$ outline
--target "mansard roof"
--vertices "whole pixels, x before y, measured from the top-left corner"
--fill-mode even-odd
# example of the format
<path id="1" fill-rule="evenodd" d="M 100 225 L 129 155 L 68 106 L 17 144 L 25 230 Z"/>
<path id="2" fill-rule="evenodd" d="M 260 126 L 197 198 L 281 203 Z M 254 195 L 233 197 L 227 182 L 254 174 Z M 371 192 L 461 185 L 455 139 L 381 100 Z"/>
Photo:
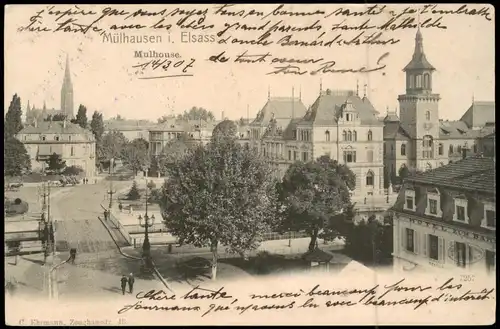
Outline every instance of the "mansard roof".
<path id="1" fill-rule="evenodd" d="M 292 118 L 303 117 L 307 110 L 305 106 L 299 98 L 285 97 L 272 97 L 268 99 L 268 100 L 251 124 L 254 125 L 262 125 L 267 126 L 271 119 L 282 120 L 289 122 Z"/>

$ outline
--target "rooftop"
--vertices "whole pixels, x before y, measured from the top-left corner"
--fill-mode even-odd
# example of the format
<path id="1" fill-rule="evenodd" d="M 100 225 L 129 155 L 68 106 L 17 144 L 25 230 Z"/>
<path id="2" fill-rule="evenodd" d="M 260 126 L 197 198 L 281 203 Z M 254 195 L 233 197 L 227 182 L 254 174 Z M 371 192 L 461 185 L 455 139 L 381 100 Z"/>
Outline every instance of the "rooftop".
<path id="1" fill-rule="evenodd" d="M 30 125 L 23 128 L 18 134 L 79 134 L 93 139 L 93 135 L 90 131 L 83 128 L 76 124 L 71 123 L 66 121 L 65 123 L 62 121 L 42 121 L 44 122 L 39 122 L 34 126 Z"/>
<path id="2" fill-rule="evenodd" d="M 407 181 L 427 184 L 431 184 L 437 186 L 443 186 L 471 191 L 478 191 L 492 194 L 496 194 L 495 171 L 495 159 L 486 157 L 470 157 L 453 163 L 406 178 Z"/>

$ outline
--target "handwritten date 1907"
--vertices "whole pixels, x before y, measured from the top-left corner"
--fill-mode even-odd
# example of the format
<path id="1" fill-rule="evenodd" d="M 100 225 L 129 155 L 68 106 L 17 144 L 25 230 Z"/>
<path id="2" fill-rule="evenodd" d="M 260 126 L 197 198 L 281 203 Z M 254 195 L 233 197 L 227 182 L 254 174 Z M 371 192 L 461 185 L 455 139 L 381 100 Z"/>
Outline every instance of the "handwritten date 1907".
<path id="1" fill-rule="evenodd" d="M 193 76 L 189 69 L 194 68 L 195 59 L 191 58 L 188 62 L 184 60 L 173 61 L 168 59 L 158 59 L 150 60 L 144 63 L 138 64 L 131 67 L 137 69 L 136 74 L 138 75 L 142 75 L 146 72 L 158 72 L 167 73 L 172 71 L 178 71 L 171 74 L 162 75 L 158 76 L 153 76 L 139 77 L 139 79 L 157 79 L 171 77 Z"/>

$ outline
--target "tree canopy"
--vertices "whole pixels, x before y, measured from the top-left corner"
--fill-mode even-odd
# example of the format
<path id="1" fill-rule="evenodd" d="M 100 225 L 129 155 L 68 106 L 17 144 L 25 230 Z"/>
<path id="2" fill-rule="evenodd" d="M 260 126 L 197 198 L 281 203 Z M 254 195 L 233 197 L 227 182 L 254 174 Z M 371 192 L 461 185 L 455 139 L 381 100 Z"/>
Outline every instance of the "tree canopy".
<path id="1" fill-rule="evenodd" d="M 326 156 L 322 156 L 316 160 L 305 163 L 297 162 L 290 166 L 283 179 L 281 189 L 281 201 L 286 215 L 282 224 L 283 229 L 307 232 L 311 238 L 309 248 L 311 252 L 316 246 L 317 240 L 320 234 L 326 239 L 332 239 L 340 235 L 344 215 L 351 206 L 350 193 L 355 187 L 355 175 L 348 167 L 333 160 Z"/>
<path id="2" fill-rule="evenodd" d="M 128 142 L 125 136 L 121 132 L 115 131 L 111 131 L 103 135 L 101 142 L 98 146 L 98 157 L 100 162 L 106 162 L 113 158 L 114 159 L 121 159 L 123 155 L 123 151 Z"/>
<path id="3" fill-rule="evenodd" d="M 26 149 L 23 143 L 18 140 L 14 137 L 7 137 L 4 141 L 4 174 L 8 176 L 20 176 L 27 173 L 31 170 L 31 161 Z"/>
<path id="4" fill-rule="evenodd" d="M 63 160 L 62 160 L 61 156 L 56 153 L 52 153 L 54 154 L 51 154 L 46 162 L 48 166 L 48 170 L 53 172 L 58 173 L 62 172 L 65 168 L 67 163 Z"/>
<path id="5" fill-rule="evenodd" d="M 222 121 L 216 125 L 212 133 L 212 139 L 235 139 L 237 136 L 237 127 L 236 123 L 230 120 L 226 119 L 227 120 Z"/>
<path id="6" fill-rule="evenodd" d="M 104 128 L 103 117 L 102 113 L 95 111 L 92 116 L 92 119 L 90 125 L 92 131 L 96 140 L 96 142 L 100 142 L 104 133 Z"/>
<path id="7" fill-rule="evenodd" d="M 193 107 L 188 111 L 184 111 L 184 113 L 177 116 L 178 119 L 183 120 L 198 120 L 211 121 L 215 120 L 215 116 L 212 112 L 200 107 Z"/>
<path id="8" fill-rule="evenodd" d="M 14 94 L 5 117 L 4 124 L 4 139 L 7 137 L 13 137 L 23 129 L 22 118 L 21 102 L 20 97 L 16 94 Z"/>
<path id="9" fill-rule="evenodd" d="M 157 119 L 158 124 L 161 124 L 166 122 L 170 120 L 174 120 L 176 119 L 175 115 L 163 115 L 163 116 Z"/>
<path id="10" fill-rule="evenodd" d="M 63 121 L 67 119 L 67 115 L 66 115 L 62 113 L 58 113 L 54 115 L 49 115 L 43 120 L 46 121 L 55 121 L 55 122 L 59 121 Z"/>
<path id="11" fill-rule="evenodd" d="M 199 246 L 210 246 L 212 253 L 212 279 L 216 278 L 217 260 L 217 249 L 221 244 L 230 251 L 242 254 L 246 251 L 257 247 L 263 233 L 270 230 L 276 211 L 276 193 L 271 168 L 263 159 L 232 141 L 210 143 L 205 146 L 199 145 L 178 160 L 174 166 L 168 167 L 168 180 L 162 188 L 161 206 L 167 229 L 182 242 Z"/>
<path id="12" fill-rule="evenodd" d="M 127 166 L 134 171 L 134 174 L 137 174 L 137 172 L 142 170 L 149 165 L 148 149 L 149 145 L 147 141 L 141 138 L 133 140 L 125 145 L 123 149 L 122 159 Z"/>
<path id="13" fill-rule="evenodd" d="M 174 166 L 181 157 L 185 155 L 188 150 L 192 148 L 192 145 L 188 143 L 187 136 L 181 134 L 181 138 L 169 140 L 162 150 L 159 155 L 155 156 L 153 154 L 154 160 L 154 164 L 156 167 L 155 169 L 159 171 L 162 174 L 166 174 L 169 167 Z"/>
<path id="14" fill-rule="evenodd" d="M 77 124 L 84 129 L 87 128 L 87 120 L 88 122 L 87 115 L 87 109 L 84 105 L 80 104 L 78 109 L 77 114 L 74 120 L 71 122 Z"/>

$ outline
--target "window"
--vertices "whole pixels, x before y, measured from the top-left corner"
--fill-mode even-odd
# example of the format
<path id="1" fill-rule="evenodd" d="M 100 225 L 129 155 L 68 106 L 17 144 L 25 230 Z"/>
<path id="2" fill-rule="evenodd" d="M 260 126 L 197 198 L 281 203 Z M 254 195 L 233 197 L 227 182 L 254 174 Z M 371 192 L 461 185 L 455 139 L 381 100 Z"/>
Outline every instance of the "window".
<path id="1" fill-rule="evenodd" d="M 24 138 L 25 142 L 27 140 L 27 136 L 25 134 Z"/>
<path id="2" fill-rule="evenodd" d="M 415 252 L 415 241 L 414 237 L 415 235 L 415 231 L 412 229 L 406 228 L 406 250 L 411 252 Z"/>
<path id="3" fill-rule="evenodd" d="M 356 151 L 344 151 L 343 154 L 344 158 L 344 162 L 347 163 L 352 163 L 356 162 Z"/>
<path id="4" fill-rule="evenodd" d="M 405 209 L 414 211 L 415 209 L 415 191 L 410 189 L 406 189 L 408 190 L 405 190 Z"/>
<path id="5" fill-rule="evenodd" d="M 292 152 L 290 149 L 288 152 L 288 160 L 292 160 Z"/>
<path id="6" fill-rule="evenodd" d="M 386 153 L 386 145 L 384 142 L 383 147 L 383 152 L 385 156 Z"/>
<path id="7" fill-rule="evenodd" d="M 75 147 L 71 146 L 71 156 L 74 156 L 74 148 Z"/>
<path id="8" fill-rule="evenodd" d="M 371 150 L 367 150 L 367 162 L 373 162 L 373 151 Z"/>
<path id="9" fill-rule="evenodd" d="M 416 77 L 416 88 L 422 88 L 422 75 L 418 74 Z"/>
<path id="10" fill-rule="evenodd" d="M 496 266 L 496 253 L 492 251 L 488 250 L 487 249 L 485 255 L 486 261 L 486 265 L 488 273 L 489 272 L 495 272 Z"/>
<path id="11" fill-rule="evenodd" d="M 429 213 L 432 215 L 437 215 L 437 208 L 438 204 L 437 200 L 431 199 L 429 201 Z"/>
<path id="12" fill-rule="evenodd" d="M 297 160 L 297 151 L 295 151 L 293 152 L 294 156 L 293 154 L 293 160 Z"/>
<path id="13" fill-rule="evenodd" d="M 297 139 L 297 130 L 293 130 L 293 139 Z"/>
<path id="14" fill-rule="evenodd" d="M 414 77 L 413 75 L 409 75 L 409 87 L 410 89 L 414 88 Z"/>
<path id="15" fill-rule="evenodd" d="M 425 117 L 427 121 L 430 121 L 431 117 L 431 115 L 430 111 L 426 111 L 425 113 Z"/>
<path id="16" fill-rule="evenodd" d="M 347 141 L 347 135 L 346 131 L 343 131 L 343 140 L 346 141 Z"/>
<path id="17" fill-rule="evenodd" d="M 353 133 L 353 141 L 357 141 L 357 133 L 355 130 Z"/>
<path id="18" fill-rule="evenodd" d="M 346 114 L 346 121 L 350 121 L 351 117 L 351 114 L 347 113 Z"/>
<path id="19" fill-rule="evenodd" d="M 468 223 L 470 221 L 469 220 L 467 212 L 468 201 L 467 200 L 464 196 L 460 196 L 460 197 L 454 199 L 455 205 L 455 210 L 453 220 L 464 223 Z"/>
<path id="20" fill-rule="evenodd" d="M 450 145 L 449 148 L 449 155 L 452 155 L 454 151 L 453 146 L 454 145 Z"/>
<path id="21" fill-rule="evenodd" d="M 404 156 L 406 155 L 406 144 L 402 144 L 401 147 L 401 155 Z"/>
<path id="22" fill-rule="evenodd" d="M 45 141 L 46 139 L 46 137 L 45 136 L 41 136 L 42 141 Z"/>
<path id="23" fill-rule="evenodd" d="M 443 155 L 443 144 L 441 143 L 439 143 L 438 149 L 438 153 L 439 155 Z"/>
<path id="24" fill-rule="evenodd" d="M 372 137 L 372 132 L 370 129 L 368 132 L 368 136 L 367 137 L 368 141 L 372 141 L 373 135 Z"/>
<path id="25" fill-rule="evenodd" d="M 473 152 L 476 153 L 477 153 L 477 144 L 474 144 L 473 147 Z"/>
<path id="26" fill-rule="evenodd" d="M 424 76 L 423 85 L 424 89 L 431 89 L 430 84 L 430 75 L 427 73 L 425 73 Z"/>
<path id="27" fill-rule="evenodd" d="M 466 264 L 466 251 L 467 247 L 465 243 L 459 242 L 455 242 L 455 252 L 456 264 L 457 266 L 465 268 Z"/>
<path id="28" fill-rule="evenodd" d="M 368 171 L 367 175 L 366 176 L 366 186 L 372 186 L 373 188 L 374 184 L 374 175 L 372 171 Z"/>
<path id="29" fill-rule="evenodd" d="M 350 131 L 348 131 L 348 141 L 352 141 L 352 132 Z"/>
<path id="30" fill-rule="evenodd" d="M 462 150 L 462 147 L 459 145 L 457 148 L 457 153 L 461 154 Z"/>
<path id="31" fill-rule="evenodd" d="M 59 136 L 55 136 L 55 140 L 58 141 L 59 141 Z"/>
<path id="32" fill-rule="evenodd" d="M 328 143 L 330 140 L 330 133 L 331 132 L 327 131 L 325 133 L 325 139 Z"/>
<path id="33" fill-rule="evenodd" d="M 307 162 L 308 160 L 308 153 L 307 152 L 303 152 L 302 155 L 303 155 L 302 159 L 303 157 L 303 162 Z"/>
<path id="34" fill-rule="evenodd" d="M 493 229 L 493 231 L 496 227 L 496 209 L 495 204 L 488 202 L 487 201 L 484 205 L 484 217 L 482 221 L 481 226 L 489 229 Z"/>
<path id="35" fill-rule="evenodd" d="M 422 144 L 423 145 L 422 154 L 423 158 L 433 158 L 433 141 L 432 136 L 427 135 L 423 137 Z"/>
<path id="36" fill-rule="evenodd" d="M 439 261 L 440 257 L 439 256 L 440 252 L 439 244 L 439 240 L 438 236 L 437 236 L 430 234 L 428 236 L 429 242 L 428 240 L 429 246 L 429 258 L 435 260 Z"/>

